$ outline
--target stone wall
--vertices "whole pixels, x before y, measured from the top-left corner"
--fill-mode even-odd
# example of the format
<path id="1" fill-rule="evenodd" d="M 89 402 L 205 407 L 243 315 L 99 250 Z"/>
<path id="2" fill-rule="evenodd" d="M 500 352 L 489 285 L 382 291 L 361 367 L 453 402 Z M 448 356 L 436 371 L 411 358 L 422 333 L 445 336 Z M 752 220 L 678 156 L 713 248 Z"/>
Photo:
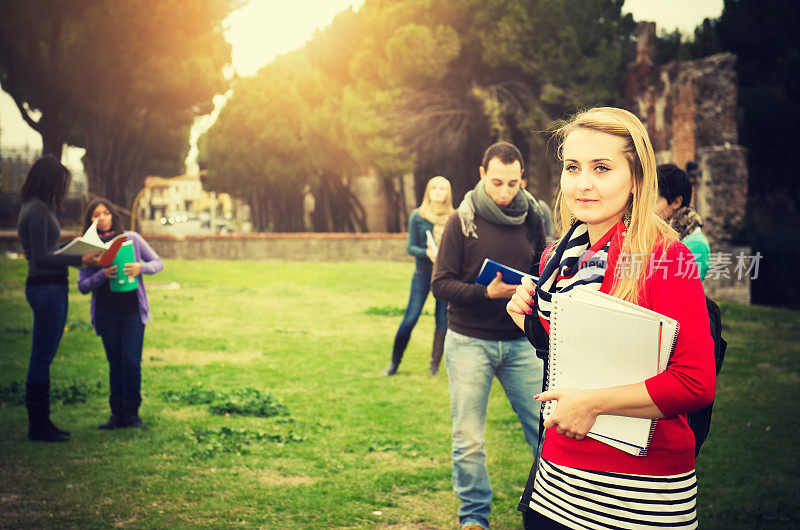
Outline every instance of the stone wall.
<path id="1" fill-rule="evenodd" d="M 370 233 L 366 234 L 332 233 L 321 234 L 309 233 L 291 233 L 287 234 L 254 234 L 234 236 L 192 236 L 178 237 L 170 235 L 144 235 L 148 242 L 160 256 L 166 259 L 268 260 L 313 261 L 413 261 L 407 250 L 407 234 Z M 0 233 L 0 252 L 22 252 L 15 232 Z M 78 234 L 62 234 L 65 243 Z"/>
<path id="2" fill-rule="evenodd" d="M 650 136 L 658 164 L 672 162 L 683 168 L 690 162 L 697 165 L 693 203 L 704 222 L 703 230 L 711 245 L 712 254 L 721 253 L 717 258 L 751 254 L 750 249 L 733 246 L 735 237 L 743 228 L 747 198 L 747 182 L 746 149 L 738 144 L 737 113 L 738 86 L 735 68 L 736 57 L 729 53 L 721 53 L 697 60 L 654 65 L 652 60 L 654 48 L 655 23 L 644 22 L 639 25 L 637 60 L 629 66 L 625 90 L 626 107 L 643 121 Z M 704 284 L 709 296 L 749 303 L 749 279 L 707 278 Z"/>
<path id="3" fill-rule="evenodd" d="M 413 262 L 407 251 L 407 234 L 331 234 L 293 233 L 289 234 L 254 234 L 234 236 L 192 236 L 178 237 L 171 235 L 156 234 L 144 235 L 148 242 L 160 256 L 166 259 L 325 261 L 390 261 Z M 724 255 L 712 256 L 712 268 L 705 282 L 708 291 L 713 290 L 713 298 L 749 303 L 749 290 L 742 290 L 742 271 L 737 271 L 736 255 L 749 253 L 749 248 L 735 247 L 731 261 Z M 16 232 L 3 230 L 0 234 L 0 253 L 22 253 Z M 62 233 L 63 244 L 79 234 Z"/>

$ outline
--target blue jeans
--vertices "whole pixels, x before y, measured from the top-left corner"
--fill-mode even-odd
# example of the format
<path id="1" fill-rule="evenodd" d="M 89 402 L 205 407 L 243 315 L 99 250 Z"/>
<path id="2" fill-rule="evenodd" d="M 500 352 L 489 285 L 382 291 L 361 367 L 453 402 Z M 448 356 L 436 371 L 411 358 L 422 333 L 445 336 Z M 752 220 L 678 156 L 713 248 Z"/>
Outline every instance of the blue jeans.
<path id="1" fill-rule="evenodd" d="M 101 337 L 109 364 L 110 402 L 125 400 L 137 404 L 141 402 L 141 365 L 144 331 L 145 327 L 138 312 L 130 315 L 118 316 L 97 314 L 95 320 L 96 328 Z"/>
<path id="2" fill-rule="evenodd" d="M 485 438 L 486 415 L 490 390 L 494 377 L 498 378 L 521 424 L 525 438 L 535 456 L 538 449 L 540 406 L 532 397 L 542 389 L 543 365 L 527 338 L 504 341 L 492 341 L 468 337 L 448 329 L 445 341 L 445 361 L 449 379 L 453 428 L 452 440 L 453 484 L 454 490 L 462 503 L 458 513 L 461 525 L 478 524 L 488 529 L 492 493 L 486 461 Z"/>
<path id="3" fill-rule="evenodd" d="M 66 323 L 68 311 L 68 286 L 64 284 L 28 285 L 25 290 L 26 298 L 33 311 L 33 320 L 32 343 L 27 379 L 28 383 L 38 384 L 49 381 L 49 369 L 57 351 Z"/>
<path id="4" fill-rule="evenodd" d="M 395 337 L 393 355 L 393 362 L 399 364 L 408 342 L 412 331 L 418 320 L 430 290 L 432 270 L 417 267 L 412 277 L 410 293 L 404 315 Z M 444 334 L 447 330 L 447 301 L 436 300 L 435 307 L 435 333 Z"/>

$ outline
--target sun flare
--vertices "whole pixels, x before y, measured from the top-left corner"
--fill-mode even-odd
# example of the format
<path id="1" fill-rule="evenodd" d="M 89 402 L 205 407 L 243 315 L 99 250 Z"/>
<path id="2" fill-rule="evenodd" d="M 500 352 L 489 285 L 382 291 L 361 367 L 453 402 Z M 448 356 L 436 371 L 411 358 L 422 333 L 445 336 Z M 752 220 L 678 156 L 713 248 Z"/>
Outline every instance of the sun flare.
<path id="1" fill-rule="evenodd" d="M 234 70 L 241 76 L 251 76 L 277 56 L 299 48 L 311 38 L 315 30 L 322 29 L 330 23 L 336 14 L 351 8 L 356 10 L 363 4 L 363 0 L 297 0 L 293 2 L 281 2 L 274 0 L 251 0 L 248 4 L 231 14 L 225 21 L 226 28 L 225 33 L 226 38 L 232 45 L 232 60 Z"/>

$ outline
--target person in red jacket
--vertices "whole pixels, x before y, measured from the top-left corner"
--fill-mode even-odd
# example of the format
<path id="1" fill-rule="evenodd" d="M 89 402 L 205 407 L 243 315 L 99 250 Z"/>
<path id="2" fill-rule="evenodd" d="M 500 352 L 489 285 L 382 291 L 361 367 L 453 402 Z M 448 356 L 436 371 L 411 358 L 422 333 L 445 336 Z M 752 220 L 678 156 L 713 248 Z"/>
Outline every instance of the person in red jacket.
<path id="1" fill-rule="evenodd" d="M 692 254 L 654 210 L 658 193 L 654 152 L 642 122 L 628 111 L 605 107 L 582 112 L 557 131 L 563 164 L 556 208 L 561 238 L 546 250 L 540 263 L 540 278 L 536 285 L 526 279 L 506 306 L 508 313 L 537 349 L 537 353 L 546 358 L 552 295 L 582 284 L 653 310 L 679 321 L 680 329 L 668 368 L 657 376 L 631 385 L 590 390 L 556 388 L 540 393 L 533 398 L 541 402 L 557 400 L 556 411 L 543 423 L 546 430 L 541 455 L 533 469 L 519 506 L 526 528 L 697 528 L 694 436 L 686 421 L 686 414 L 712 403 L 716 385 L 713 346 L 703 290 Z M 646 456 L 634 456 L 586 436 L 600 414 L 659 419 Z"/>

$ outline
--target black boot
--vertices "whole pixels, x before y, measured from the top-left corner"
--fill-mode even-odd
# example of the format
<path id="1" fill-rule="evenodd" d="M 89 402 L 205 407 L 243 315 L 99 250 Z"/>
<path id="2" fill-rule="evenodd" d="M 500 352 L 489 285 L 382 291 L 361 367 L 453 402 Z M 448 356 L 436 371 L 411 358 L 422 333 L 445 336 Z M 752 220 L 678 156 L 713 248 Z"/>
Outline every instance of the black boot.
<path id="1" fill-rule="evenodd" d="M 398 334 L 395 338 L 391 362 L 389 366 L 384 370 L 383 375 L 386 376 L 392 376 L 396 374 L 403 356 L 405 350 L 410 339 L 410 335 L 402 335 Z"/>
<path id="2" fill-rule="evenodd" d="M 62 431 L 56 428 L 49 419 L 49 381 L 44 383 L 26 383 L 26 407 L 28 411 L 29 422 L 28 439 L 36 441 L 59 442 L 63 442 L 68 440 L 65 435 L 66 431 Z"/>
<path id="3" fill-rule="evenodd" d="M 132 427 L 144 430 L 148 430 L 148 426 L 143 423 L 139 416 L 138 412 L 141 401 L 123 400 L 123 414 L 122 427 Z"/>
<path id="4" fill-rule="evenodd" d="M 70 432 L 59 428 L 53 424 L 49 417 L 50 410 L 49 405 L 50 381 L 49 380 L 45 383 L 46 387 L 46 394 L 48 398 L 47 403 L 47 421 L 51 429 L 54 430 L 63 436 L 70 436 L 71 434 Z"/>
<path id="5" fill-rule="evenodd" d="M 110 408 L 112 413 L 108 421 L 98 426 L 98 429 L 103 430 L 110 430 L 123 427 L 123 411 L 122 400 L 117 398 L 110 398 L 109 401 Z"/>
<path id="6" fill-rule="evenodd" d="M 434 335 L 431 358 L 430 365 L 430 375 L 434 376 L 438 375 L 440 363 L 442 357 L 445 338 L 445 333 L 435 333 Z"/>

